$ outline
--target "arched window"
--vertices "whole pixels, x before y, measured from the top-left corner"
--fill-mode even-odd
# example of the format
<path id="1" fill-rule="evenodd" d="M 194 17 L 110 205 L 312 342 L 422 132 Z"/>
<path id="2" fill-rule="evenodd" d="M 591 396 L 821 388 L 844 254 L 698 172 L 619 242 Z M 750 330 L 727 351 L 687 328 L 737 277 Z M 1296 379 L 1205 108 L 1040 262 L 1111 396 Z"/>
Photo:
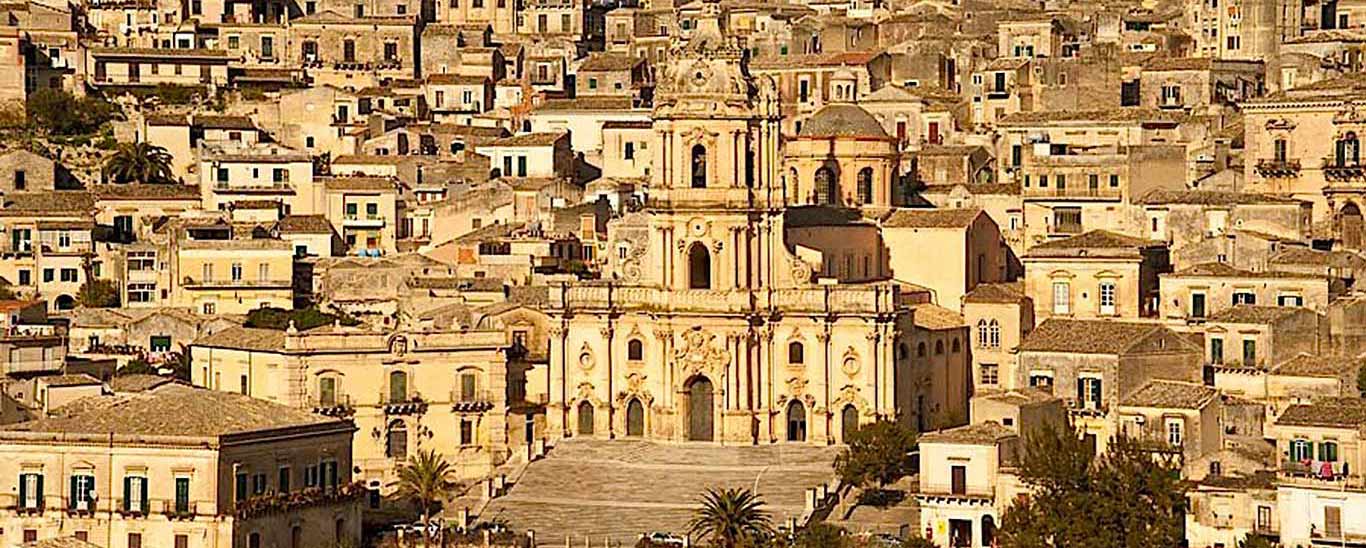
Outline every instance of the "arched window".
<path id="1" fill-rule="evenodd" d="M 578 434 L 583 435 L 592 435 L 594 431 L 594 409 L 591 403 L 587 401 L 582 401 L 578 407 Z"/>
<path id="2" fill-rule="evenodd" d="M 917 357 L 925 357 L 927 350 L 926 343 L 920 342 L 917 348 Z"/>
<path id="3" fill-rule="evenodd" d="M 958 353 L 961 351 L 961 347 L 960 340 L 956 337 L 952 339 L 951 349 L 953 353 Z"/>
<path id="4" fill-rule="evenodd" d="M 977 347 L 989 347 L 988 329 L 986 320 L 982 319 L 977 324 Z"/>
<path id="5" fill-rule="evenodd" d="M 1363 215 L 1359 207 L 1355 203 L 1349 202 L 1341 209 L 1339 220 L 1340 233 L 1339 238 L 1346 249 L 1360 249 L 1363 242 L 1363 230 L 1366 226 L 1363 220 Z"/>
<path id="6" fill-rule="evenodd" d="M 401 371 L 392 371 L 389 376 L 389 402 L 393 403 L 404 402 L 408 401 L 407 376 L 406 372 Z"/>
<path id="7" fill-rule="evenodd" d="M 1290 460 L 1296 462 L 1312 460 L 1312 443 L 1307 440 L 1301 439 L 1295 439 L 1289 443 L 1289 454 Z"/>
<path id="8" fill-rule="evenodd" d="M 935 355 L 942 355 L 944 352 L 944 344 L 942 340 L 937 340 L 935 343 Z"/>
<path id="9" fill-rule="evenodd" d="M 874 196 L 873 177 L 873 170 L 869 167 L 865 167 L 860 170 L 857 175 L 857 184 L 858 200 L 860 204 L 869 204 L 873 203 Z"/>
<path id="10" fill-rule="evenodd" d="M 254 532 L 249 534 L 248 541 L 248 548 L 261 548 L 261 534 Z"/>
<path id="11" fill-rule="evenodd" d="M 392 459 L 405 459 L 407 455 L 408 439 L 406 425 L 402 420 L 395 420 L 390 423 L 386 437 L 386 456 Z"/>
<path id="12" fill-rule="evenodd" d="M 989 322 L 988 333 L 989 347 L 994 348 L 1000 348 L 1000 327 L 998 321 L 994 319 Z"/>
<path id="13" fill-rule="evenodd" d="M 630 361 L 639 361 L 643 360 L 643 342 L 638 339 L 632 339 L 628 342 L 627 351 L 627 359 Z"/>
<path id="14" fill-rule="evenodd" d="M 994 546 L 995 544 L 994 539 L 996 527 L 992 516 L 988 515 L 981 518 L 981 546 Z"/>
<path id="15" fill-rule="evenodd" d="M 1318 459 L 1316 460 L 1327 462 L 1338 462 L 1338 443 L 1330 441 L 1320 442 L 1318 449 Z"/>
<path id="16" fill-rule="evenodd" d="M 807 424 L 805 407 L 799 399 L 792 399 L 788 405 L 787 414 L 787 441 L 792 442 L 801 442 L 806 440 L 806 428 Z"/>
<path id="17" fill-rule="evenodd" d="M 330 407 L 336 405 L 338 400 L 337 395 L 337 378 L 332 376 L 326 376 L 318 378 L 318 393 L 317 402 L 320 407 Z"/>
<path id="18" fill-rule="evenodd" d="M 835 173 L 830 167 L 821 167 L 815 172 L 814 183 L 814 202 L 818 205 L 837 205 L 839 196 L 837 177 Z"/>
<path id="19" fill-rule="evenodd" d="M 793 341 L 788 345 L 788 365 L 799 365 L 804 364 L 804 347 L 801 342 Z"/>
<path id="20" fill-rule="evenodd" d="M 707 151 L 705 146 L 699 144 L 693 146 L 691 150 L 691 188 L 706 188 L 707 184 Z"/>
<path id="21" fill-rule="evenodd" d="M 693 289 L 711 289 L 711 268 L 710 255 L 705 245 L 699 242 L 692 245 L 688 252 L 689 275 L 688 288 Z"/>
<path id="22" fill-rule="evenodd" d="M 1336 142 L 1336 158 L 1338 166 L 1354 166 L 1359 165 L 1360 159 L 1360 150 L 1359 141 L 1355 132 L 1348 132 Z"/>
<path id="23" fill-rule="evenodd" d="M 897 350 L 897 359 L 903 360 L 907 358 L 909 354 L 909 346 L 903 342 L 898 345 Z"/>

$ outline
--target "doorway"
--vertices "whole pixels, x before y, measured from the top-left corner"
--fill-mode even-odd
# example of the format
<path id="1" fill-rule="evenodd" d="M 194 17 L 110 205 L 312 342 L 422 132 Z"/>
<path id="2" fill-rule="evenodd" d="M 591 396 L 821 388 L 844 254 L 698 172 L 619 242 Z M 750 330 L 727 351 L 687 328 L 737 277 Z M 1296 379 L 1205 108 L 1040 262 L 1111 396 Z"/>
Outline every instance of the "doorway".
<path id="1" fill-rule="evenodd" d="M 714 420 L 713 415 L 713 383 L 705 377 L 698 377 L 688 385 L 689 441 L 713 441 Z"/>

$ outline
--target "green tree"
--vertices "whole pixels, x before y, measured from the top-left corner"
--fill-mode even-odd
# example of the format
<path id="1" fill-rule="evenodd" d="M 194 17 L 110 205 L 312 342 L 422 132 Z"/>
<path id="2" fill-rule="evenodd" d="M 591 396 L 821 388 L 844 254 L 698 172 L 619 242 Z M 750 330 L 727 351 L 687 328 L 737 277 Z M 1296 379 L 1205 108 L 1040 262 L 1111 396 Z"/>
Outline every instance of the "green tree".
<path id="1" fill-rule="evenodd" d="M 901 544 L 901 548 L 938 548 L 938 546 L 933 542 L 922 537 L 916 536 L 911 536 L 903 541 Z"/>
<path id="2" fill-rule="evenodd" d="M 823 522 L 818 522 L 807 525 L 798 532 L 792 545 L 795 548 L 842 548 L 848 545 L 845 536 L 846 532 L 843 528 Z"/>
<path id="3" fill-rule="evenodd" d="M 765 508 L 765 504 L 760 496 L 745 488 L 718 489 L 712 488 L 705 492 L 700 502 L 700 507 L 688 524 L 688 535 L 707 540 L 719 548 L 737 548 L 761 545 L 773 535 L 774 531 L 770 513 Z"/>
<path id="4" fill-rule="evenodd" d="M 171 184 L 176 182 L 171 166 L 172 156 L 165 148 L 145 142 L 120 144 L 113 155 L 105 161 L 102 172 L 107 181 L 119 184 L 137 183 L 156 184 Z"/>
<path id="5" fill-rule="evenodd" d="M 422 522 L 427 524 L 434 511 L 439 511 L 446 498 L 458 488 L 458 484 L 453 478 L 455 471 L 447 461 L 433 450 L 419 450 L 415 454 L 410 456 L 406 462 L 398 467 L 396 480 L 393 485 L 396 489 L 396 496 L 402 499 L 410 500 L 420 509 Z"/>
<path id="6" fill-rule="evenodd" d="M 841 481 L 847 484 L 865 487 L 874 484 L 881 488 L 907 475 L 912 471 L 913 459 L 911 455 L 917 444 L 917 435 L 911 430 L 893 421 L 881 421 L 863 427 L 848 437 L 848 444 L 835 459 L 834 468 Z"/>
<path id="7" fill-rule="evenodd" d="M 1359 367 L 1357 375 L 1357 385 L 1359 393 L 1362 397 L 1366 397 L 1366 367 Z"/>
<path id="8" fill-rule="evenodd" d="M 1142 444 L 1121 438 L 1112 443 L 1110 450 L 1099 459 L 1092 459 L 1092 450 L 1074 431 L 1058 428 L 1048 428 L 1027 438 L 1020 468 L 1021 479 L 1032 488 L 1031 494 L 1016 501 L 1004 515 L 997 537 L 1002 548 L 1042 548 L 1058 546 L 1085 546 L 1099 548 L 1136 548 L 1152 546 L 1180 546 L 1184 539 L 1184 523 L 1187 501 L 1177 468 L 1164 463 Z"/>
<path id="9" fill-rule="evenodd" d="M 53 135 L 65 136 L 86 135 L 95 133 L 118 114 L 118 107 L 96 96 L 77 98 L 70 93 L 63 90 L 43 88 L 30 95 L 27 102 L 27 111 L 29 123 L 35 128 Z"/>
<path id="10" fill-rule="evenodd" d="M 78 301 L 81 306 L 92 308 L 112 308 L 120 306 L 120 296 L 117 287 L 109 280 L 87 278 L 86 283 L 82 285 L 78 292 Z"/>

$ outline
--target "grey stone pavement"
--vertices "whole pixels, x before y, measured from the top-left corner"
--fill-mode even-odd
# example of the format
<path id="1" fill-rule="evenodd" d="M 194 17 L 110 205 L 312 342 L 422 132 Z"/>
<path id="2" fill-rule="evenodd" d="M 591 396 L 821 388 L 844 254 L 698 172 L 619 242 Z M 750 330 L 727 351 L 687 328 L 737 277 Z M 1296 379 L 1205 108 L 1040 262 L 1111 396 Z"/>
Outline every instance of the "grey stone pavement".
<path id="1" fill-rule="evenodd" d="M 640 441 L 561 440 L 545 459 L 532 463 L 508 494 L 491 502 L 479 520 L 506 519 L 516 531 L 535 530 L 538 544 L 545 546 L 584 546 L 587 539 L 594 546 L 632 546 L 642 532 L 662 531 L 683 534 L 703 492 L 710 487 L 753 487 L 758 479 L 758 490 L 777 523 L 802 514 L 805 490 L 833 480 L 832 463 L 838 448 L 788 445 L 726 447 L 707 444 L 662 444 Z"/>

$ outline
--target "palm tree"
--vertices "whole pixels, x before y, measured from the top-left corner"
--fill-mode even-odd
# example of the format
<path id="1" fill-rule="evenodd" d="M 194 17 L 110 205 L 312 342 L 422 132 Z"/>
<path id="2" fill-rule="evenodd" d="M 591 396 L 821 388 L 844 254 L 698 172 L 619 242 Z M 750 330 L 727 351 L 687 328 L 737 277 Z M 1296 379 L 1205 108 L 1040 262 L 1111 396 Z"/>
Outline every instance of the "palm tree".
<path id="1" fill-rule="evenodd" d="M 724 489 L 710 488 L 702 497 L 701 506 L 689 524 L 689 535 L 709 540 L 719 548 L 735 548 L 758 542 L 771 536 L 774 532 L 770 514 L 764 508 L 765 504 L 760 496 L 745 488 Z"/>
<path id="2" fill-rule="evenodd" d="M 407 462 L 399 466 L 397 471 L 398 479 L 393 485 L 397 488 L 396 493 L 398 497 L 413 500 L 421 508 L 422 524 L 428 523 L 433 510 L 438 510 L 448 495 L 457 489 L 458 483 L 451 477 L 456 473 L 450 464 L 433 450 L 419 450 L 415 454 L 410 456 Z M 430 540 L 428 536 L 424 536 L 424 540 Z"/>
<path id="3" fill-rule="evenodd" d="M 172 156 L 165 148 L 144 142 L 120 144 L 114 154 L 107 159 L 103 167 L 103 174 L 106 180 L 120 184 L 136 182 L 152 184 L 170 184 L 176 182 L 171 169 Z"/>

